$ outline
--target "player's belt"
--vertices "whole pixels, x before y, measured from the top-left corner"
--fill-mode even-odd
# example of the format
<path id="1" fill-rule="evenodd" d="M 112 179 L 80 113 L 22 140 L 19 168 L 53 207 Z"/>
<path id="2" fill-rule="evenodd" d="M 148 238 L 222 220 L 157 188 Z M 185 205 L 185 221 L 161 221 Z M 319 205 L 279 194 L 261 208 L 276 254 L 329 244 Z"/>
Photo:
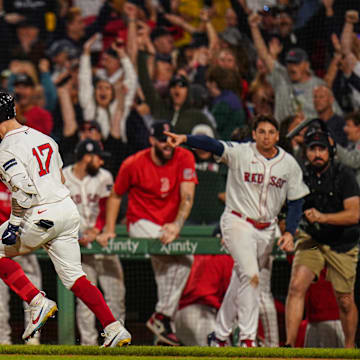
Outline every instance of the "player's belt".
<path id="1" fill-rule="evenodd" d="M 236 211 L 232 210 L 231 213 L 241 218 L 245 218 L 245 220 L 252 224 L 256 229 L 261 230 L 268 228 L 271 224 L 271 222 L 259 222 L 255 220 L 248 217 L 246 217 L 240 213 Z"/>

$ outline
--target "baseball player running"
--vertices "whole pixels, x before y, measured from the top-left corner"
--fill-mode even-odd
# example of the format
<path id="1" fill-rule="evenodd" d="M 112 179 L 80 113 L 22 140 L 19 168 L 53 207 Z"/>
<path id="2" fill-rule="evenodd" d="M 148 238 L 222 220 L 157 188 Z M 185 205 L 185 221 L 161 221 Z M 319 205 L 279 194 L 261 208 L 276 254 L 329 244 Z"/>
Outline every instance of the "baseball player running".
<path id="1" fill-rule="evenodd" d="M 221 219 L 221 226 L 224 242 L 235 262 L 234 267 L 236 274 L 232 278 L 221 307 L 232 307 L 237 299 L 240 333 L 240 345 L 244 347 L 251 347 L 255 346 L 259 312 L 259 271 L 269 260 L 277 227 L 277 216 L 285 201 L 288 201 L 289 213 L 285 233 L 278 239 L 278 245 L 285 251 L 293 251 L 293 237 L 302 213 L 302 198 L 310 192 L 302 180 L 302 171 L 293 157 L 276 145 L 279 138 L 278 122 L 273 118 L 261 116 L 255 119 L 252 134 L 254 142 L 238 144 L 215 140 L 204 135 L 179 135 L 169 132 L 164 132 L 168 137 L 168 143 L 174 147 L 184 143 L 192 147 L 210 151 L 229 167 L 226 189 L 226 207 Z M 231 329 L 225 334 L 215 329 L 212 345 L 217 346 L 217 343 L 223 343 Z"/>
<path id="2" fill-rule="evenodd" d="M 90 139 L 86 139 L 78 144 L 75 150 L 77 160 L 75 164 L 65 167 L 63 172 L 66 180 L 65 184 L 69 189 L 73 200 L 77 206 L 80 214 L 80 237 L 79 242 L 81 246 L 90 247 L 92 241 L 98 241 L 97 236 L 101 231 L 105 223 L 105 205 L 113 184 L 113 178 L 110 172 L 101 167 L 104 163 L 104 158 L 111 155 L 103 151 L 100 143 Z M 89 280 L 94 284 L 100 283 L 106 300 L 115 317 L 121 320 L 125 320 L 125 291 L 123 271 L 118 255 L 88 254 L 82 254 L 82 266 Z M 98 332 L 95 326 L 95 317 L 83 302 L 78 299 L 76 315 L 82 345 L 98 345 Z"/>
<path id="3" fill-rule="evenodd" d="M 121 323 L 115 319 L 99 290 L 87 278 L 82 268 L 78 237 L 80 218 L 76 206 L 70 197 L 70 192 L 64 184 L 65 180 L 62 171 L 62 162 L 57 145 L 53 139 L 31 128 L 22 125 L 15 119 L 14 98 L 6 92 L 0 92 L 0 136 L 2 140 L 0 146 L 0 177 L 12 193 L 12 210 L 9 220 L 0 227 L 2 242 L 0 246 L 0 278 L 25 301 L 30 305 L 30 321 L 25 329 L 23 336 L 24 341 L 31 338 L 58 309 L 55 302 L 46 298 L 28 279 L 20 266 L 11 257 L 29 253 L 42 246 L 47 252 L 54 265 L 56 272 L 66 288 L 70 290 L 92 310 L 104 328 L 104 347 L 122 346 L 130 343 L 131 336 Z"/>

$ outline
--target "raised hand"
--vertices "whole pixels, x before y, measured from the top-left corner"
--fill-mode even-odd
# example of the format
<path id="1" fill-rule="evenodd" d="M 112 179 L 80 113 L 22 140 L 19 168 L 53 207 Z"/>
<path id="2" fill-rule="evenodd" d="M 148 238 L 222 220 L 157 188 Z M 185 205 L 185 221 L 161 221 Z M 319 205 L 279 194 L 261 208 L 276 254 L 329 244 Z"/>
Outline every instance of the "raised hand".
<path id="1" fill-rule="evenodd" d="M 85 42 L 83 46 L 83 50 L 85 54 L 90 54 L 92 45 L 93 45 L 100 35 L 101 34 L 97 33 L 92 36 Z"/>
<path id="2" fill-rule="evenodd" d="M 354 10 L 347 10 L 345 16 L 345 21 L 349 23 L 354 24 L 358 23 L 359 19 L 359 15 L 358 11 Z"/>
<path id="3" fill-rule="evenodd" d="M 164 131 L 164 134 L 167 135 L 167 143 L 173 148 L 174 148 L 187 141 L 187 137 L 186 135 L 171 133 L 173 132 Z"/>
<path id="4" fill-rule="evenodd" d="M 248 22 L 250 27 L 258 27 L 260 24 L 262 20 L 261 16 L 257 13 L 251 13 L 248 17 Z"/>
<path id="5" fill-rule="evenodd" d="M 122 58 L 126 56 L 127 55 L 125 49 L 124 41 L 122 39 L 118 39 L 111 45 L 114 50 L 115 50 L 118 55 L 119 58 Z"/>
<path id="6" fill-rule="evenodd" d="M 127 16 L 129 20 L 136 20 L 137 18 L 137 13 L 138 11 L 137 6 L 129 2 L 126 2 L 124 5 L 123 10 L 126 15 Z"/>

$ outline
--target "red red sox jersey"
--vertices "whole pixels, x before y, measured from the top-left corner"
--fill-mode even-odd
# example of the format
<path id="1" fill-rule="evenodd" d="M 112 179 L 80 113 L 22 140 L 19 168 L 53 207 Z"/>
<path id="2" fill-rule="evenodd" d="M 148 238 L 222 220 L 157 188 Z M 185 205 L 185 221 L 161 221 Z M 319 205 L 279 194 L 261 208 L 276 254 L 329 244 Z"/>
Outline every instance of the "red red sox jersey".
<path id="1" fill-rule="evenodd" d="M 23 125 L 22 127 L 8 132 L 2 140 L 0 146 L 0 173 L 2 180 L 8 187 L 11 191 L 12 185 L 12 178 L 22 176 L 26 181 L 25 186 L 35 190 L 36 194 L 33 198 L 32 202 L 32 206 L 58 202 L 69 196 L 69 191 L 66 186 L 62 184 L 60 170 L 63 164 L 58 150 L 58 146 L 54 140 L 48 136 L 36 130 Z"/>
<path id="2" fill-rule="evenodd" d="M 180 184 L 183 182 L 192 182 L 197 183 L 197 178 L 195 170 L 195 160 L 193 154 L 188 150 L 179 147 L 174 150 L 173 158 L 164 165 L 160 166 L 156 165 L 151 158 L 150 148 L 140 151 L 126 159 L 121 166 L 117 175 L 114 187 L 114 191 L 120 196 L 128 192 L 127 224 L 134 223 L 140 219 L 146 219 L 160 225 L 171 222 L 175 220 L 180 202 Z"/>
<path id="3" fill-rule="evenodd" d="M 66 180 L 65 185 L 69 188 L 71 196 L 77 207 L 80 214 L 80 233 L 95 226 L 100 212 L 100 204 L 101 200 L 107 198 L 110 194 L 113 184 L 113 178 L 110 172 L 104 169 L 100 168 L 96 176 L 87 175 L 82 179 L 77 178 L 73 173 L 72 169 L 73 165 L 71 165 L 64 168 L 63 173 Z"/>
<path id="4" fill-rule="evenodd" d="M 286 199 L 291 200 L 296 200 L 301 198 L 308 194 L 309 190 L 303 181 L 303 176 L 301 168 L 293 157 L 282 149 L 278 147 L 279 152 L 273 159 L 267 159 L 257 151 L 256 144 L 251 142 L 245 143 L 223 142 L 224 148 L 224 152 L 220 160 L 227 164 L 229 168 L 226 187 L 226 206 L 230 209 L 238 212 L 258 221 L 272 221 L 276 218 L 282 207 Z"/>

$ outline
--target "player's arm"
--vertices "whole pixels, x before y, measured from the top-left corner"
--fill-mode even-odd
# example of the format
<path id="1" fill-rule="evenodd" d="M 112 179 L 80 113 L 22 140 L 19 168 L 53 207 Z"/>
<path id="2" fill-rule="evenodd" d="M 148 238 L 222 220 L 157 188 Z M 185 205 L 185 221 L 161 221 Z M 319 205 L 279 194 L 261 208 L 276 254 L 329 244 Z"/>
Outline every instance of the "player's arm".
<path id="1" fill-rule="evenodd" d="M 174 148 L 175 147 L 180 145 L 184 143 L 185 144 L 193 148 L 201 149 L 212 153 L 220 157 L 221 157 L 225 149 L 223 144 L 219 141 L 213 138 L 209 137 L 205 135 L 191 135 L 177 134 L 165 131 L 164 130 L 164 134 L 168 136 L 167 143 Z"/>
<path id="2" fill-rule="evenodd" d="M 282 250 L 287 251 L 293 251 L 294 249 L 293 239 L 296 231 L 298 227 L 302 214 L 302 209 L 304 201 L 302 198 L 295 200 L 288 200 L 287 203 L 288 210 L 286 218 L 286 224 L 285 231 L 279 239 L 277 244 Z"/>
<path id="3" fill-rule="evenodd" d="M 162 227 L 162 234 L 160 237 L 160 241 L 165 244 L 170 243 L 178 236 L 184 224 L 190 213 L 193 203 L 195 191 L 195 183 L 187 181 L 180 184 L 180 194 L 181 198 L 179 206 L 177 215 L 174 222 L 166 224 Z"/>
<path id="4" fill-rule="evenodd" d="M 17 236 L 19 235 L 19 227 L 26 210 L 32 206 L 33 202 L 33 196 L 37 194 L 36 188 L 29 177 L 25 168 L 19 159 L 15 158 L 13 154 L 3 151 L 0 157 L 1 171 L 1 175 L 4 180 L 9 183 L 12 190 L 12 209 L 8 226 L 2 235 L 2 242 L 7 245 L 12 245 L 16 243 Z"/>
<path id="5" fill-rule="evenodd" d="M 122 196 L 118 195 L 113 188 L 106 202 L 106 215 L 105 228 L 104 226 L 105 231 L 99 235 L 98 235 L 96 239 L 99 244 L 104 247 L 107 246 L 108 240 L 115 237 L 116 235 L 115 231 L 116 223 L 121 203 Z"/>

